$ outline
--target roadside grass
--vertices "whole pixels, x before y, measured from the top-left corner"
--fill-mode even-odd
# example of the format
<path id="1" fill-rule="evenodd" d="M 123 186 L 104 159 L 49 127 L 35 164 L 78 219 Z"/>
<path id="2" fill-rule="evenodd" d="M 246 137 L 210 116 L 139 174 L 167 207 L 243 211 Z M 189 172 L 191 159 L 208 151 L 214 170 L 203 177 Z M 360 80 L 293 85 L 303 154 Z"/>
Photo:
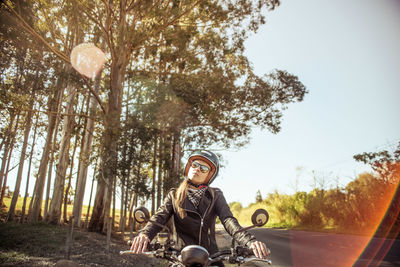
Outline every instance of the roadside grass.
<path id="1" fill-rule="evenodd" d="M 263 203 L 254 203 L 246 207 L 239 210 L 233 210 L 233 215 L 238 219 L 239 223 L 243 226 L 247 226 L 252 225 L 251 221 L 251 217 L 254 211 L 260 208 L 266 209 L 269 213 L 270 217 L 268 223 L 262 227 L 265 228 L 273 228 L 278 229 L 293 230 L 315 232 L 321 232 L 328 233 L 341 234 L 369 236 L 371 233 L 366 233 L 365 229 L 360 228 L 348 227 L 347 228 L 343 227 L 336 226 L 329 222 L 324 224 L 314 225 L 310 224 L 306 225 L 300 225 L 291 223 L 280 219 L 279 214 L 276 214 L 274 208 L 266 205 Z M 389 238 L 396 238 L 394 236 Z"/>
<path id="2" fill-rule="evenodd" d="M 12 222 L 4 224 L 0 224 L 0 264 L 6 264 L 22 262 L 29 257 L 47 257 L 58 254 L 64 249 L 66 237 L 67 234 L 65 229 L 61 227 L 43 223 L 29 224 L 22 224 Z"/>
<path id="3" fill-rule="evenodd" d="M 4 200 L 5 207 L 0 208 L 0 222 L 5 222 L 11 202 L 12 197 L 8 196 L 5 196 L 3 202 Z M 24 197 L 18 197 L 18 198 L 15 211 L 15 217 L 16 217 L 15 221 L 19 220 L 22 214 L 23 198 Z M 88 206 L 84 204 L 82 208 L 81 223 L 84 223 L 86 219 L 87 209 L 88 211 Z M 115 227 L 119 227 L 120 211 L 119 209 L 115 209 Z M 67 207 L 67 220 L 72 215 L 73 209 L 73 204 L 68 204 Z M 28 212 L 30 201 L 31 203 L 32 198 L 28 196 L 27 200 L 25 212 L 25 220 L 27 217 Z M 42 206 L 42 215 L 43 217 L 43 212 L 45 205 L 45 201 L 43 201 Z M 89 220 L 93 209 L 92 205 L 89 212 Z M 64 212 L 64 206 L 63 204 L 61 214 L 65 213 Z M 49 204 L 50 206 L 50 201 Z"/>

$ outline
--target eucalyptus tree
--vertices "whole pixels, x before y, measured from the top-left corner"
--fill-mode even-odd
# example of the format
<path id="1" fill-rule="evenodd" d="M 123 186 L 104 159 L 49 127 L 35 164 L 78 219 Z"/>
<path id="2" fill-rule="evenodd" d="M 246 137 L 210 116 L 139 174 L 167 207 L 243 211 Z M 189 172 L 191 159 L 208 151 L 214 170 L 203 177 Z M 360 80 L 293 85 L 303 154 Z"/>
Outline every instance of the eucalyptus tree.
<path id="1" fill-rule="evenodd" d="M 23 132 L 22 142 L 14 193 L 9 210 L 8 216 L 8 220 L 13 220 L 17 198 L 19 194 L 23 170 L 31 124 L 32 117 L 34 113 L 33 106 L 39 101 L 41 94 L 39 90 L 42 86 L 45 75 L 41 72 L 45 69 L 35 64 L 41 60 L 41 50 L 39 46 L 33 42 L 32 38 L 25 32 L 21 31 L 15 24 L 12 17 L 1 7 L 0 31 L 0 49 L 1 57 L 0 70 L 1 74 L 0 85 L 0 109 L 1 117 L 0 126 L 3 131 L 1 137 L 5 137 L 1 140 L 0 151 L 4 146 L 4 150 L 0 172 L 0 185 L 8 172 L 4 167 L 6 162 L 10 162 L 12 154 L 13 144 L 19 145 L 19 133 L 22 129 L 16 128 L 16 115 L 23 123 Z M 19 3 L 18 7 L 20 11 L 25 17 L 27 23 L 32 24 L 33 18 L 29 3 Z M 13 129 L 18 130 L 18 132 L 11 130 Z"/>
<path id="2" fill-rule="evenodd" d="M 260 78 L 254 74 L 251 64 L 244 55 L 244 41 L 251 30 L 255 31 L 260 24 L 264 23 L 263 15 L 256 12 L 248 25 L 243 25 L 248 11 L 253 10 L 249 2 L 241 12 L 226 2 L 228 9 L 218 3 L 212 7 L 202 3 L 198 13 L 194 12 L 187 15 L 180 21 L 159 34 L 155 42 L 146 46 L 141 54 L 138 52 L 133 55 L 141 59 L 142 65 L 130 71 L 155 81 L 158 85 L 154 94 L 143 101 L 149 106 L 147 112 L 153 115 L 153 127 L 159 128 L 159 168 L 158 182 L 164 179 L 164 191 L 175 184 L 180 177 L 180 161 L 183 147 L 187 150 L 206 146 L 222 149 L 246 144 L 251 129 L 255 126 L 266 128 L 276 134 L 280 129 L 281 112 L 291 102 L 301 101 L 307 92 L 297 77 L 285 71 L 277 70 Z M 273 9 L 278 2 L 273 2 L 269 8 Z M 157 202 L 160 202 L 161 193 L 157 193 Z"/>
<path id="3" fill-rule="evenodd" d="M 96 115 L 98 111 L 98 104 L 94 96 L 89 95 L 87 98 L 87 109 L 86 116 L 84 121 L 83 130 L 83 135 L 81 143 L 78 169 L 76 185 L 76 192 L 74 200 L 73 213 L 74 218 L 76 218 L 74 222 L 75 226 L 79 226 L 81 221 L 81 216 L 84 197 L 89 166 L 91 162 L 90 156 L 93 151 L 92 146 L 93 138 L 95 127 L 95 121 Z M 100 89 L 101 76 L 97 75 L 94 85 L 94 92 L 99 93 Z"/>
<path id="4" fill-rule="evenodd" d="M 184 23 L 187 18 L 198 18 L 203 23 L 212 25 L 219 28 L 221 24 L 238 26 L 245 20 L 250 20 L 250 29 L 256 29 L 259 24 L 263 22 L 262 10 L 265 6 L 272 9 L 279 3 L 275 1 L 263 1 L 256 3 L 249 1 L 217 2 L 188 0 L 172 2 L 166 1 L 157 2 L 147 1 L 139 1 L 135 2 L 119 1 L 117 5 L 114 1 L 105 1 L 101 4 L 83 4 L 82 10 L 97 25 L 102 29 L 106 40 L 111 57 L 110 68 L 110 86 L 106 113 L 104 121 L 105 128 L 104 135 L 104 153 L 102 159 L 102 174 L 105 182 L 99 185 L 90 226 L 91 230 L 103 230 L 109 215 L 111 196 L 111 185 L 116 176 L 113 166 L 116 166 L 117 142 L 119 136 L 123 82 L 125 78 L 126 69 L 133 55 L 134 68 L 143 68 L 147 66 L 140 59 L 147 47 L 157 43 L 160 35 L 176 25 Z"/>
<path id="5" fill-rule="evenodd" d="M 148 101 L 156 120 L 153 125 L 161 131 L 158 138 L 159 150 L 159 172 L 165 165 L 174 173 L 179 169 L 179 159 L 182 154 L 181 146 L 191 149 L 195 146 L 203 146 L 213 144 L 226 147 L 245 144 L 252 126 L 256 125 L 274 132 L 279 131 L 280 111 L 290 102 L 301 101 L 306 91 L 296 77 L 284 71 L 277 71 L 265 77 L 259 77 L 253 73 L 252 67 L 244 55 L 244 43 L 249 33 L 257 31 L 259 26 L 265 23 L 265 10 L 272 10 L 280 4 L 278 0 L 254 1 L 245 1 L 241 0 L 223 1 L 192 0 L 172 1 L 79 1 L 41 1 L 35 4 L 34 8 L 39 17 L 43 18 L 35 29 L 26 26 L 22 17 L 17 17 L 22 26 L 44 44 L 46 48 L 68 64 L 66 44 L 70 41 L 62 27 L 56 27 L 70 22 L 69 10 L 74 10 L 79 18 L 79 27 L 87 31 L 84 41 L 94 41 L 97 34 L 105 44 L 104 50 L 111 56 L 105 70 L 104 94 L 98 94 L 88 87 L 96 98 L 103 113 L 101 120 L 103 128 L 100 171 L 93 213 L 90 223 L 90 230 L 105 231 L 109 220 L 112 191 L 112 185 L 117 176 L 118 144 L 121 132 L 122 97 L 128 68 L 133 73 L 143 75 L 157 84 L 156 101 Z M 7 1 L 8 10 L 18 15 L 11 3 Z M 164 171 L 158 178 L 169 177 L 168 172 Z M 39 200 L 35 201 L 36 217 Z M 38 179 L 42 181 L 41 171 Z"/>

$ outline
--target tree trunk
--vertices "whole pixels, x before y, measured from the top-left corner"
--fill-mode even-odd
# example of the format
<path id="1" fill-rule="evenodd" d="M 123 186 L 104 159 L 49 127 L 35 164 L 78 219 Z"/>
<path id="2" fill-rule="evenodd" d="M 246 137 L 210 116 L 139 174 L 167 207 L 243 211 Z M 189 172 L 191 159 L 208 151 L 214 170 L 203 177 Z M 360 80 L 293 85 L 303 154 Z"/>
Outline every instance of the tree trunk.
<path id="1" fill-rule="evenodd" d="M 51 148 L 50 147 L 49 164 L 47 177 L 47 181 L 45 203 L 43 213 L 43 217 L 46 218 L 47 218 L 47 216 L 49 208 L 50 195 L 52 180 L 53 169 L 54 159 L 54 155 L 55 151 L 54 146 L 55 145 L 57 141 L 58 127 L 58 122 L 56 122 L 55 131 L 55 133 L 53 135 L 53 140 Z"/>
<path id="2" fill-rule="evenodd" d="M 155 193 L 156 185 L 156 175 L 157 157 L 157 137 L 156 135 L 154 139 L 153 158 L 152 167 L 153 171 L 152 180 L 152 188 L 151 192 L 152 198 L 151 215 L 155 213 L 155 205 L 156 197 Z"/>
<path id="3" fill-rule="evenodd" d="M 104 193 L 106 185 L 105 184 L 104 177 L 102 177 L 102 173 L 101 168 L 103 168 L 101 165 L 100 168 L 99 172 L 100 172 L 99 176 L 97 180 L 97 185 L 94 203 L 93 209 L 88 229 L 91 231 L 101 232 L 103 228 L 103 221 L 100 221 L 100 218 L 102 211 L 104 203 L 103 204 L 104 198 Z"/>
<path id="4" fill-rule="evenodd" d="M 161 206 L 161 202 L 162 196 L 161 197 L 162 191 L 162 162 L 163 164 L 162 156 L 163 158 L 162 151 L 162 147 L 163 141 L 162 134 L 160 134 L 159 147 L 159 151 L 158 158 L 159 156 L 158 172 L 157 191 L 157 209 Z"/>
<path id="5" fill-rule="evenodd" d="M 94 208 L 89 227 L 90 230 L 95 231 L 102 231 L 105 233 L 107 230 L 107 223 L 109 222 L 111 203 L 113 182 L 116 178 L 117 156 L 118 158 L 117 145 L 120 133 L 120 123 L 122 95 L 122 86 L 124 78 L 127 58 L 123 59 L 124 55 L 120 55 L 120 60 L 124 60 L 124 62 L 113 62 L 110 75 L 111 81 L 111 88 L 109 94 L 108 110 L 105 119 L 104 146 L 102 155 L 101 182 L 98 183 L 98 189 L 96 193 Z"/>
<path id="6" fill-rule="evenodd" d="M 0 189 L 2 192 L 2 188 L 5 174 L 5 170 L 9 152 L 11 145 L 10 147 L 12 133 L 11 132 L 16 115 L 15 114 L 11 114 L 10 119 L 10 123 L 3 142 L 4 146 L 4 150 L 2 159 L 2 163 L 0 169 Z M 0 208 L 1 206 L 2 202 L 1 204 L 0 202 Z"/>
<path id="7" fill-rule="evenodd" d="M 52 139 L 55 127 L 56 121 L 56 117 L 58 112 L 57 108 L 64 90 L 63 85 L 64 81 L 61 77 L 58 81 L 54 95 L 50 101 L 49 106 L 49 114 L 46 143 L 45 144 L 39 168 L 38 177 L 35 184 L 35 189 L 32 198 L 32 209 L 29 213 L 28 217 L 28 221 L 30 223 L 39 221 L 39 218 L 41 214 L 41 208 L 42 204 L 44 187 L 45 183 L 47 169 L 49 160 L 49 156 L 52 143 Z"/>
<path id="8" fill-rule="evenodd" d="M 170 175 L 171 183 L 171 187 L 176 187 L 179 182 L 181 174 L 180 175 L 181 169 L 181 150 L 180 137 L 180 133 L 177 131 L 175 131 L 172 138 L 172 142 L 171 163 L 172 161 Z"/>
<path id="9" fill-rule="evenodd" d="M 126 168 L 123 168 L 121 174 L 121 198 L 120 213 L 119 230 L 121 231 L 122 235 L 122 239 L 124 238 L 125 224 L 125 220 L 126 212 L 125 214 L 126 209 L 124 208 L 126 204 L 125 198 L 126 198 L 125 192 L 126 182 L 130 178 L 127 176 L 127 172 Z M 127 149 L 128 151 L 128 146 L 126 143 L 123 147 L 122 158 L 123 156 L 123 161 L 126 163 L 128 160 Z M 129 115 L 129 106 L 127 103 L 125 111 L 125 119 L 126 121 Z M 130 89 L 131 87 L 129 81 L 128 83 L 128 89 L 126 98 L 129 102 L 130 94 Z"/>
<path id="10" fill-rule="evenodd" d="M 70 173 L 68 177 L 68 183 L 65 191 L 64 202 L 63 216 L 63 220 L 65 223 L 68 222 L 67 212 L 68 208 L 68 202 L 69 198 L 68 198 L 70 190 L 71 190 L 72 180 L 73 171 L 75 155 L 79 139 L 78 135 L 76 135 L 75 138 L 75 142 L 72 155 L 71 158 Z M 79 126 L 80 122 L 80 120 L 78 124 Z"/>
<path id="11" fill-rule="evenodd" d="M 44 212 L 44 218 L 47 218 L 48 208 L 49 210 L 50 193 L 52 182 L 53 167 L 54 161 L 55 148 L 57 140 L 58 131 L 58 127 L 60 122 L 60 114 L 57 114 L 57 116 L 55 126 L 55 130 L 53 136 L 53 141 L 51 145 L 51 149 L 49 163 L 48 174 L 47 183 L 46 194 Z M 61 105 L 62 101 L 60 101 L 57 110 L 61 110 Z"/>
<path id="12" fill-rule="evenodd" d="M 3 200 L 4 198 L 7 181 L 7 179 L 9 171 L 9 166 L 11 161 L 13 148 L 14 148 L 15 140 L 15 138 L 17 134 L 18 127 L 20 116 L 18 113 L 14 130 L 11 133 L 9 145 L 9 155 L 5 154 L 4 153 L 3 162 L 4 164 L 7 160 L 7 165 L 4 172 L 3 167 L 2 169 L 4 174 L 4 178 L 3 185 L 1 190 L 0 201 L 0 207 L 4 206 Z M 0 185 L 1 187 L 1 183 Z"/>
<path id="13" fill-rule="evenodd" d="M 28 190 L 29 192 L 29 186 L 30 174 L 32 162 L 34 148 L 36 140 L 37 129 L 39 117 L 39 114 L 37 114 L 36 119 L 34 131 L 33 139 L 32 141 L 30 154 L 29 159 L 28 169 L 27 174 L 27 178 L 25 192 L 22 209 L 21 214 L 20 223 L 23 223 L 25 218 L 25 214 L 27 199 L 29 195 Z"/>
<path id="14" fill-rule="evenodd" d="M 44 218 L 47 218 L 47 214 L 49 210 L 50 193 L 52 182 L 53 168 L 54 160 L 54 156 L 56 148 L 57 139 L 60 121 L 61 117 L 59 113 L 58 113 L 56 118 L 55 129 L 53 138 L 53 142 L 51 145 L 51 149 L 49 163 L 48 174 L 47 185 L 46 194 L 46 198 L 44 212 Z M 60 111 L 62 110 L 62 101 L 59 101 L 57 110 Z"/>
<path id="15" fill-rule="evenodd" d="M 4 179 L 2 188 L 0 196 L 0 207 L 3 207 L 4 205 L 4 201 L 5 191 L 7 187 L 7 179 L 9 171 L 9 168 L 12 157 L 12 153 L 14 146 L 13 142 L 9 151 L 9 154 L 7 158 L 7 163 L 6 165 Z"/>
<path id="16" fill-rule="evenodd" d="M 89 118 L 86 119 L 84 130 L 84 135 L 82 141 L 82 143 L 79 160 L 76 188 L 73 211 L 75 226 L 80 226 L 81 220 L 82 209 L 85 191 L 88 169 L 90 162 L 89 160 L 90 158 L 94 127 L 96 122 L 91 117 L 95 117 L 98 104 L 94 96 L 90 97 L 90 98 L 90 105 Z M 94 90 L 97 94 L 100 90 L 101 72 L 96 77 L 95 81 Z"/>
<path id="17" fill-rule="evenodd" d="M 112 228 L 114 227 L 115 223 L 115 218 L 116 202 L 116 180 L 115 178 L 113 182 L 112 199 L 112 221 L 111 219 L 112 224 Z"/>
<path id="18" fill-rule="evenodd" d="M 65 181 L 67 168 L 70 160 L 69 157 L 70 139 L 73 126 L 73 116 L 66 115 L 64 118 L 62 138 L 61 140 L 59 156 L 59 161 L 57 165 L 53 193 L 48 216 L 46 219 L 49 223 L 55 224 L 59 224 L 61 216 L 62 199 L 63 199 Z M 68 86 L 68 94 L 66 114 L 73 114 L 74 110 L 74 102 L 76 94 L 75 86 Z"/>
<path id="19" fill-rule="evenodd" d="M 132 231 L 135 231 L 136 229 L 135 225 L 136 227 L 135 220 L 133 218 L 133 209 L 135 206 L 136 201 L 137 203 L 137 195 L 134 191 L 131 196 L 131 200 L 129 206 L 129 226 Z"/>
<path id="20" fill-rule="evenodd" d="M 17 176 L 13 195 L 9 210 L 8 215 L 7 221 L 12 221 L 14 220 L 15 210 L 20 190 L 22 175 L 24 164 L 26 157 L 26 152 L 29 136 L 30 130 L 31 132 L 32 122 L 33 111 L 34 97 L 34 93 L 36 85 L 35 85 L 32 91 L 31 98 L 29 106 L 29 110 L 26 117 L 25 121 L 24 138 L 23 145 L 21 150 L 21 154 L 19 164 Z M 38 71 L 37 73 L 36 71 L 36 81 L 37 79 Z"/>
<path id="21" fill-rule="evenodd" d="M 78 145 L 80 133 L 79 135 L 79 132 L 75 134 L 75 142 L 73 147 L 73 151 L 71 159 L 70 172 L 67 186 L 65 191 L 63 215 L 63 221 L 66 222 L 68 221 L 67 213 L 68 207 L 68 203 L 69 197 L 68 199 L 69 193 L 71 188 L 73 171 L 75 159 L 75 155 Z M 80 109 L 80 113 L 84 112 L 85 99 L 82 100 L 82 105 Z M 80 116 L 78 120 L 78 125 L 81 125 L 82 116 Z M 86 106 L 87 107 L 88 105 L 90 97 L 88 95 Z M 77 221 L 78 221 L 77 217 L 75 220 L 74 218 L 74 225 L 76 220 Z M 83 141 L 82 139 L 81 144 L 81 146 Z M 86 114 L 87 112 L 87 108 L 86 109 Z"/>
<path id="22" fill-rule="evenodd" d="M 125 179 L 126 178 L 122 177 L 121 184 L 121 195 L 120 212 L 119 229 L 123 234 L 125 227 L 123 224 L 125 223 L 125 216 L 124 212 L 125 202 Z"/>
<path id="23" fill-rule="evenodd" d="M 92 196 L 95 178 L 97 170 L 97 161 L 98 163 L 97 159 L 96 162 L 94 170 L 92 179 L 90 195 L 89 200 L 89 204 L 88 206 L 86 215 L 84 228 L 87 229 L 88 225 L 88 220 L 91 206 Z"/>
<path id="24" fill-rule="evenodd" d="M 127 189 L 125 190 L 124 199 L 123 212 L 122 229 L 121 227 L 122 237 L 124 241 L 125 232 L 126 228 L 126 221 L 128 208 L 128 204 Z"/>

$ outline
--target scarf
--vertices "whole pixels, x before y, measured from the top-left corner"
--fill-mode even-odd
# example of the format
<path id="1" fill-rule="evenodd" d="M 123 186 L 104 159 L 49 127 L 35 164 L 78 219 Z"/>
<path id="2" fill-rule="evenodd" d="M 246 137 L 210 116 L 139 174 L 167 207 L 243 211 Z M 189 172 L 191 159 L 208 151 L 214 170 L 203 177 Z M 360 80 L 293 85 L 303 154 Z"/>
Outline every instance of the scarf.
<path id="1" fill-rule="evenodd" d="M 196 208 L 198 207 L 201 200 L 204 194 L 207 189 L 207 187 L 202 187 L 198 189 L 196 189 L 188 188 L 187 193 L 187 195 L 189 199 L 193 204 Z"/>

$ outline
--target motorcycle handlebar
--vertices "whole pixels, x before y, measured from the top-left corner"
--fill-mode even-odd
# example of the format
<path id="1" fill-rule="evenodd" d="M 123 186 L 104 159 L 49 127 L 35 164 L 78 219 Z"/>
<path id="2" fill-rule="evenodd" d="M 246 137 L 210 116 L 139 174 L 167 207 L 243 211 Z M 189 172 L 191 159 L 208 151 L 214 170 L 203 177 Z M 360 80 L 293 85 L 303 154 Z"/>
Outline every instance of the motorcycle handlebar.
<path id="1" fill-rule="evenodd" d="M 120 255 L 138 254 L 136 253 L 135 253 L 131 250 L 128 250 L 124 251 L 120 251 Z M 147 252 L 143 252 L 140 254 L 148 255 L 152 255 L 156 254 L 156 251 L 145 251 Z"/>
<path id="2" fill-rule="evenodd" d="M 229 261 L 233 253 L 229 250 L 224 250 L 216 253 L 211 256 L 208 264 L 212 264 L 221 260 L 224 261 Z M 266 259 L 262 259 L 252 256 L 248 255 L 250 256 L 238 256 L 241 258 L 240 261 L 242 263 L 246 263 L 255 261 L 264 262 L 270 265 L 272 264 L 271 260 Z M 120 251 L 120 255 L 124 255 L 135 254 L 134 252 L 130 250 L 125 250 L 127 251 Z M 144 255 L 155 255 L 158 253 L 155 251 L 146 251 L 148 252 L 143 252 Z M 241 248 L 244 249 L 250 250 L 246 248 L 245 248 Z"/>

